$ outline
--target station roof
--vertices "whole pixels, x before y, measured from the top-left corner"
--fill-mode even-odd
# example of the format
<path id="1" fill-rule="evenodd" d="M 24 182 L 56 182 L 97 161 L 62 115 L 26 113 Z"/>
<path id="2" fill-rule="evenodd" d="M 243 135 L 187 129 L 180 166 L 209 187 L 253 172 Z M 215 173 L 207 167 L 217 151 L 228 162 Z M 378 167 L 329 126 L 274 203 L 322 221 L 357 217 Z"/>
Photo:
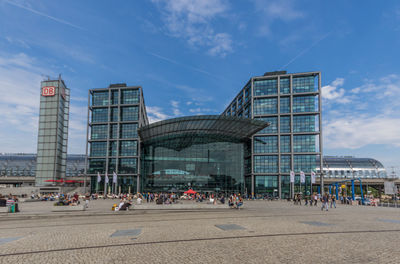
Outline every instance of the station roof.
<path id="1" fill-rule="evenodd" d="M 227 137 L 239 139 L 246 139 L 269 125 L 269 123 L 264 121 L 232 116 L 212 115 L 203 115 L 199 116 L 191 116 L 175 118 L 157 122 L 140 128 L 138 131 L 140 138 L 145 142 L 160 137 L 175 136 L 186 134 L 197 134 Z"/>

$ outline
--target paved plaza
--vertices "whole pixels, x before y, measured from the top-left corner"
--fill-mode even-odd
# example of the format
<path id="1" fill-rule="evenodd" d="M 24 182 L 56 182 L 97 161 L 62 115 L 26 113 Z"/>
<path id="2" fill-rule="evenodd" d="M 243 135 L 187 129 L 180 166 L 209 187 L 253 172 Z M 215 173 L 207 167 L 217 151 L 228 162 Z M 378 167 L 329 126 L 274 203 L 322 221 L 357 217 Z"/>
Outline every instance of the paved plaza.
<path id="1" fill-rule="evenodd" d="M 23 203 L 21 214 L 0 214 L 0 263 L 188 263 L 400 263 L 400 209 L 341 205 L 328 211 L 321 211 L 319 207 L 297 206 L 285 201 L 247 201 L 241 210 L 218 208 L 159 210 L 144 209 L 125 212 L 110 212 L 111 205 L 118 200 L 92 201 L 89 210 L 82 212 L 73 212 L 67 213 L 51 212 L 52 202 Z"/>

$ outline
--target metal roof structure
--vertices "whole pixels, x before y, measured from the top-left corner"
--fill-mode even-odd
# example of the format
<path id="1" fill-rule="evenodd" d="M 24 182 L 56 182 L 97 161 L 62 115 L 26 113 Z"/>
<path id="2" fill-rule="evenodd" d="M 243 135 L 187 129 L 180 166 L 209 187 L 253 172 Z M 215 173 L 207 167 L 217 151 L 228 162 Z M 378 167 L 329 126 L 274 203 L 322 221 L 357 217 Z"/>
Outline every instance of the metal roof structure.
<path id="1" fill-rule="evenodd" d="M 202 115 L 200 116 L 191 116 L 175 118 L 154 123 L 140 128 L 138 131 L 140 137 L 143 143 L 144 142 L 155 139 L 159 137 L 165 137 L 185 135 L 189 134 L 194 135 L 203 135 L 216 136 L 230 138 L 234 138 L 239 140 L 243 140 L 251 136 L 269 125 L 269 123 L 264 121 L 245 118 L 232 116 L 212 115 Z"/>

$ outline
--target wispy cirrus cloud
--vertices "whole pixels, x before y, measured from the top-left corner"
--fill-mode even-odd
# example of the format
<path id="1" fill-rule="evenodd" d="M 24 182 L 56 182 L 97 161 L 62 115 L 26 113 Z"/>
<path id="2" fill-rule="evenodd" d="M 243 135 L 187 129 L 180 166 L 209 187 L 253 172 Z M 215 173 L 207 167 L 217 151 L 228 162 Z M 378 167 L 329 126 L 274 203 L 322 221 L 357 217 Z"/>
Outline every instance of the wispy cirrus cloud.
<path id="1" fill-rule="evenodd" d="M 210 55 L 224 57 L 228 54 L 233 52 L 233 43 L 231 35 L 225 32 L 216 32 L 212 24 L 212 21 L 217 19 L 223 17 L 227 10 L 229 9 L 228 2 L 223 0 L 168 0 L 164 1 L 158 0 L 152 0 L 159 8 L 168 34 L 175 37 L 185 39 L 192 47 L 203 47 L 209 50 L 206 52 Z"/>
<path id="2" fill-rule="evenodd" d="M 252 0 L 257 13 L 259 13 L 261 22 L 258 30 L 258 34 L 262 36 L 269 36 L 272 32 L 272 24 L 276 21 L 281 21 L 288 22 L 299 19 L 304 17 L 305 15 L 300 9 L 295 7 L 294 1 L 290 0 Z"/>
<path id="3" fill-rule="evenodd" d="M 35 14 L 46 18 L 65 25 L 81 30 L 85 30 L 85 29 L 79 26 L 65 20 L 49 15 L 34 9 L 29 6 L 19 3 L 14 1 L 4 0 L 4 2 L 9 4 L 10 5 L 20 8 Z"/>

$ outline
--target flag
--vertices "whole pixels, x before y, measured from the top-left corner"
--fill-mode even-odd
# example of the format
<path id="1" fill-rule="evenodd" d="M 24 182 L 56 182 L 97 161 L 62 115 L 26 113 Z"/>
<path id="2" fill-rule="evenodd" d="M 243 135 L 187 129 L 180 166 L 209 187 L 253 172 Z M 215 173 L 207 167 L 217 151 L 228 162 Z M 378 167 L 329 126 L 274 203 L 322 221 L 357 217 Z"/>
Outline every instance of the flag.
<path id="1" fill-rule="evenodd" d="M 117 183 L 117 175 L 114 171 L 113 174 L 113 183 Z"/>
<path id="2" fill-rule="evenodd" d="M 295 179 L 295 175 L 294 171 L 290 171 L 290 182 L 293 183 L 294 183 Z"/>
<path id="3" fill-rule="evenodd" d="M 107 172 L 105 174 L 105 184 L 108 184 L 109 182 L 109 180 Z"/>
<path id="4" fill-rule="evenodd" d="M 311 183 L 314 184 L 315 184 L 315 175 L 316 177 L 315 172 L 312 171 L 311 174 Z"/>
<path id="5" fill-rule="evenodd" d="M 305 175 L 303 171 L 300 171 L 300 181 L 301 183 L 305 183 Z"/>
<path id="6" fill-rule="evenodd" d="M 101 182 L 101 177 L 99 172 L 98 171 L 97 180 L 98 183 Z"/>

